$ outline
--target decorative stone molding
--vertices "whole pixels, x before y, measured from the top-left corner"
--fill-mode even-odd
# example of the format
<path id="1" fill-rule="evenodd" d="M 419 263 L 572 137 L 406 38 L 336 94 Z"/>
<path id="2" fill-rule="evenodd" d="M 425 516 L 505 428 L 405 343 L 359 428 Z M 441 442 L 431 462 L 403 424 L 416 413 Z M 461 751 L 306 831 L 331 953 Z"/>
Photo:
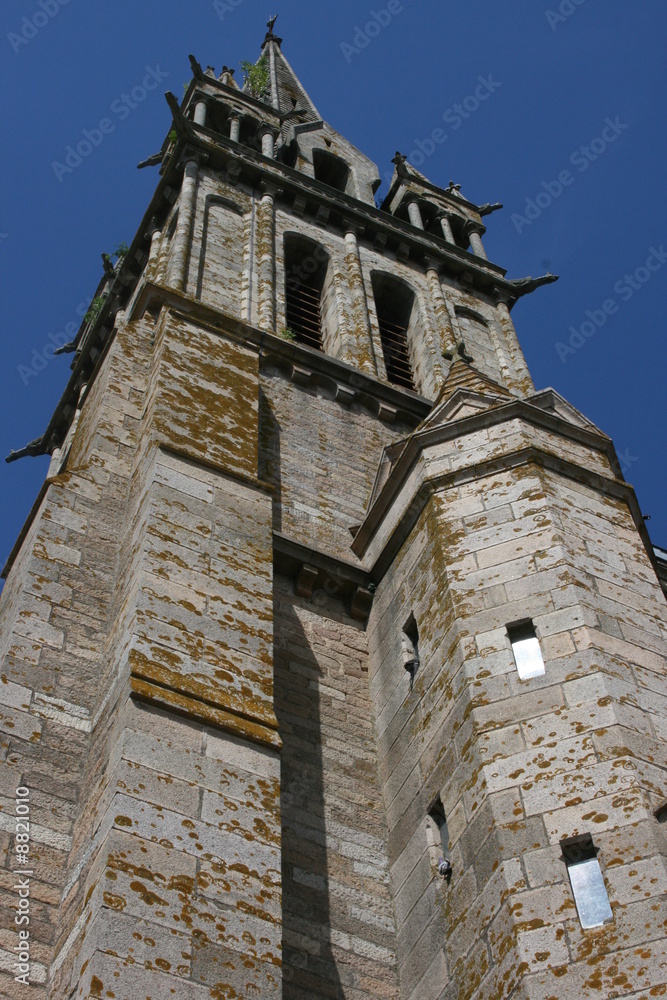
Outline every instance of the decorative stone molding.
<path id="1" fill-rule="evenodd" d="M 319 592 L 342 602 L 350 616 L 363 623 L 367 621 L 373 601 L 375 586 L 369 575 L 357 567 L 322 552 L 311 549 L 279 533 L 274 533 L 274 572 L 293 579 L 295 593 L 306 600 L 315 600 Z"/>

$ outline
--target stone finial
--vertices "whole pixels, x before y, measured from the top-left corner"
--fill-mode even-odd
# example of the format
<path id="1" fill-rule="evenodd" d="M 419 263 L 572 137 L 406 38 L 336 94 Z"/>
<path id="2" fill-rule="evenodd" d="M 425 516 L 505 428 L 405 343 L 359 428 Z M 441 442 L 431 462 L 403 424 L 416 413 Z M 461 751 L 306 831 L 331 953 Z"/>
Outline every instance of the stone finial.
<path id="1" fill-rule="evenodd" d="M 407 162 L 407 156 L 397 151 L 391 162 L 396 166 L 397 173 L 401 176 L 405 177 L 408 173 Z"/>
<path id="2" fill-rule="evenodd" d="M 274 30 L 273 30 L 278 17 L 278 15 L 273 15 L 267 23 L 267 33 L 263 43 L 262 48 L 268 43 L 272 41 L 280 47 L 282 43 L 282 39 L 275 35 Z"/>

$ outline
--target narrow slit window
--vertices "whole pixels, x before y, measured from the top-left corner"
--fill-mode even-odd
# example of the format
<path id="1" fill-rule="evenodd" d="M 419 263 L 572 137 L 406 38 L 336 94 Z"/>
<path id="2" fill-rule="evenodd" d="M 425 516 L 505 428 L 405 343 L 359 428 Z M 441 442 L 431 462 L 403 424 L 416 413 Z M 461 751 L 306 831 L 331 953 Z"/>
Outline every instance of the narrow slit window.
<path id="1" fill-rule="evenodd" d="M 410 674 L 412 682 L 418 669 L 420 661 L 419 652 L 419 635 L 416 621 L 412 613 L 403 628 L 401 639 L 403 659 L 403 664 L 405 668 Z"/>
<path id="2" fill-rule="evenodd" d="M 584 835 L 560 842 L 582 928 L 587 929 L 599 927 L 613 920 L 613 916 L 602 872 L 597 857 L 597 850 L 590 835 Z"/>
<path id="3" fill-rule="evenodd" d="M 429 810 L 429 816 L 439 839 L 439 846 L 442 852 L 443 858 L 448 859 L 449 853 L 449 834 L 448 830 L 445 810 L 439 795 Z"/>
<path id="4" fill-rule="evenodd" d="M 525 621 L 511 625 L 507 625 L 507 629 L 518 674 L 521 680 L 525 680 L 544 675 L 546 670 L 538 638 L 532 621 Z"/>
<path id="5" fill-rule="evenodd" d="M 413 370 L 409 352 L 408 335 L 415 303 L 415 296 L 411 289 L 404 283 L 384 274 L 374 274 L 373 279 L 373 288 L 381 342 L 388 381 L 400 387 L 415 390 Z"/>

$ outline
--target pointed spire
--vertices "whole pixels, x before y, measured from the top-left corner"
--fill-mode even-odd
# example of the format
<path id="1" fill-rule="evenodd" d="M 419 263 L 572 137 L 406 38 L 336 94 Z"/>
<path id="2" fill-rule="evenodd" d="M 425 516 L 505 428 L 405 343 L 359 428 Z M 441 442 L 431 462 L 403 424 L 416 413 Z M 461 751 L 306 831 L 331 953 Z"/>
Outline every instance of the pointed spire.
<path id="1" fill-rule="evenodd" d="M 281 48 L 283 39 L 275 34 L 274 29 L 278 15 L 271 17 L 267 23 L 268 30 L 262 44 L 262 55 L 268 57 L 270 84 L 270 102 L 280 113 L 282 117 L 304 122 L 322 121 L 319 113 L 285 57 Z"/>

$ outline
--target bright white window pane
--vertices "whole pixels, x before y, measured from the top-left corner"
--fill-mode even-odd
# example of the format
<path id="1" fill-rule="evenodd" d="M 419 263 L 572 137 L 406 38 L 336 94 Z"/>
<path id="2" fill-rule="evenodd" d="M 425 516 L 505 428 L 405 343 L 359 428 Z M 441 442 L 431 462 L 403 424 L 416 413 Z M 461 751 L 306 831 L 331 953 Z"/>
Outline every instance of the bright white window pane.
<path id="1" fill-rule="evenodd" d="M 512 647 L 518 674 L 521 679 L 527 679 L 543 675 L 546 671 L 538 639 L 535 636 L 512 641 Z"/>
<path id="2" fill-rule="evenodd" d="M 613 920 L 613 916 L 601 870 L 597 859 L 591 859 L 567 866 L 580 921 L 583 928 L 594 928 Z"/>

